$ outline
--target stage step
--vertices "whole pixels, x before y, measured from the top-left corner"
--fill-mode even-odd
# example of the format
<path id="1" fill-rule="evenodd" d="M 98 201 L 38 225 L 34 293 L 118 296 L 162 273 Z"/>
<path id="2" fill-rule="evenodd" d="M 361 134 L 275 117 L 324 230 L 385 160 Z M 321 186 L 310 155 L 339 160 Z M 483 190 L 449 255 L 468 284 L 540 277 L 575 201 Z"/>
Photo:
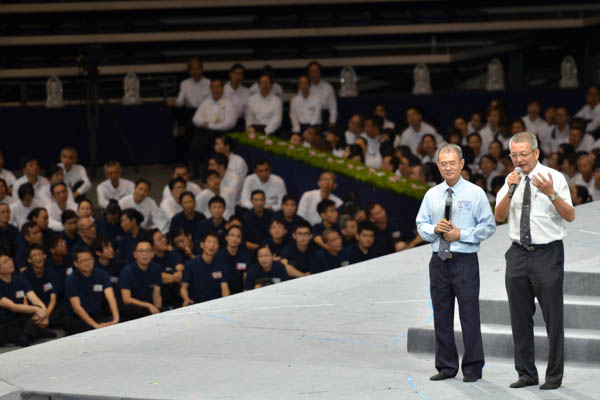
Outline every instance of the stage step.
<path id="1" fill-rule="evenodd" d="M 566 271 L 564 279 L 563 291 L 565 295 L 586 296 L 600 296 L 600 273 L 579 272 L 571 271 Z"/>
<path id="2" fill-rule="evenodd" d="M 596 330 L 580 329 L 565 329 L 565 361 L 592 363 L 600 363 L 600 332 Z M 488 324 L 482 324 L 481 328 L 485 355 L 489 357 L 499 357 L 512 359 L 514 355 L 512 334 L 510 325 Z M 433 325 L 424 327 L 409 328 L 407 338 L 408 353 L 435 353 L 435 337 Z M 548 350 L 548 344 L 545 327 L 541 326 L 534 327 L 536 359 L 547 360 Z M 457 348 L 460 354 L 464 353 L 461 328 L 455 325 L 455 336 Z"/>

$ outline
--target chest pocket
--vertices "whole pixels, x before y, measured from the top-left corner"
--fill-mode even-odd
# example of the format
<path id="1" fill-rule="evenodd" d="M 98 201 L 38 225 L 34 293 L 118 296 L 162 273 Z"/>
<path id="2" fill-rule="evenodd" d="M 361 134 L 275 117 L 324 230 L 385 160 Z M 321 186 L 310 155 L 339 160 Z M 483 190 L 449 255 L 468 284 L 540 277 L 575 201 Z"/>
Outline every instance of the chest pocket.
<path id="1" fill-rule="evenodd" d="M 532 208 L 531 215 L 542 218 L 551 218 L 554 214 L 552 211 L 553 206 L 550 200 L 546 195 L 541 192 L 536 190 L 536 191 L 532 193 Z"/>

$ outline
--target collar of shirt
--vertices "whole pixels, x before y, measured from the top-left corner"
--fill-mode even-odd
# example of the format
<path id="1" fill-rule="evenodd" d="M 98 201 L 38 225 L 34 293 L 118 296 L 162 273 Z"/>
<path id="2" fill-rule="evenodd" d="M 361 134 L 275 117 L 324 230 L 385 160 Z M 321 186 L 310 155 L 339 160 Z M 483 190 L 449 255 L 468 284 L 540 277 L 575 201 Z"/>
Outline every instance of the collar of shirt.
<path id="1" fill-rule="evenodd" d="M 440 184 L 440 188 L 443 189 L 443 193 L 446 193 L 448 188 L 451 188 L 453 192 L 453 195 L 459 193 L 464 186 L 464 180 L 461 176 L 455 185 L 452 187 L 449 186 L 446 181 L 444 181 Z"/>

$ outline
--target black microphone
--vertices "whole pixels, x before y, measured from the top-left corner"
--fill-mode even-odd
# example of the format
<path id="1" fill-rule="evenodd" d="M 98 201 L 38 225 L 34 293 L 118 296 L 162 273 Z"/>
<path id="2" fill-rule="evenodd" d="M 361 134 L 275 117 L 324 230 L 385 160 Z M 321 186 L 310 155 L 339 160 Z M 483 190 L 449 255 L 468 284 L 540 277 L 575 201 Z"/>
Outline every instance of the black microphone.
<path id="1" fill-rule="evenodd" d="M 448 222 L 450 220 L 451 216 L 451 210 L 452 204 L 451 197 L 449 196 L 447 196 L 445 202 L 445 218 Z"/>
<path id="2" fill-rule="evenodd" d="M 511 184 L 509 190 L 509 198 L 512 198 L 515 190 L 518 185 L 516 184 Z M 516 167 L 514 171 L 520 175 L 522 175 L 522 171 L 520 167 Z"/>

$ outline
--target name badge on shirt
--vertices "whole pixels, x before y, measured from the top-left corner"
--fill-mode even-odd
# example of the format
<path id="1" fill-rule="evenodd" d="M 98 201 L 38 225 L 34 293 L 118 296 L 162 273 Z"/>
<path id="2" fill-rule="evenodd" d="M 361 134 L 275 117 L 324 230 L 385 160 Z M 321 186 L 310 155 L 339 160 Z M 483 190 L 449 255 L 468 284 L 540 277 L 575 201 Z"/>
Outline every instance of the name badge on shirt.
<path id="1" fill-rule="evenodd" d="M 211 274 L 211 275 L 213 279 L 222 279 L 222 272 L 220 271 L 216 271 Z"/>
<path id="2" fill-rule="evenodd" d="M 73 267 L 70 267 L 66 269 L 66 275 L 68 276 L 72 274 L 73 272 Z"/>
<path id="3" fill-rule="evenodd" d="M 164 270 L 166 270 L 166 272 L 170 272 L 174 270 L 173 269 L 172 267 L 168 267 Z"/>
<path id="4" fill-rule="evenodd" d="M 343 261 L 341 264 L 342 267 L 349 265 L 351 263 L 348 261 Z"/>
<path id="5" fill-rule="evenodd" d="M 53 289 L 53 286 L 51 282 L 50 282 L 43 284 L 43 291 L 46 292 L 47 292 Z"/>
<path id="6" fill-rule="evenodd" d="M 458 201 L 458 207 L 459 211 L 462 210 L 471 210 L 472 206 L 472 202 L 470 201 Z"/>
<path id="7" fill-rule="evenodd" d="M 393 239 L 399 239 L 401 236 L 401 232 L 399 231 L 394 231 L 391 236 L 392 236 Z"/>
<path id="8" fill-rule="evenodd" d="M 236 269 L 239 271 L 245 271 L 246 269 L 246 263 L 237 263 L 236 265 Z"/>
<path id="9" fill-rule="evenodd" d="M 271 196 L 269 197 L 267 202 L 270 204 L 275 204 L 277 201 L 277 196 Z"/>
<path id="10" fill-rule="evenodd" d="M 110 282 L 113 283 L 118 283 L 119 281 L 119 277 L 113 276 L 110 277 Z"/>
<path id="11" fill-rule="evenodd" d="M 20 290 L 15 293 L 15 297 L 18 299 L 21 299 L 25 297 L 25 292 L 22 290 Z"/>
<path id="12" fill-rule="evenodd" d="M 279 283 L 281 282 L 281 278 L 272 278 L 272 282 L 275 284 Z"/>
<path id="13" fill-rule="evenodd" d="M 100 284 L 97 284 L 93 285 L 93 291 L 96 292 L 102 292 L 103 290 L 103 286 Z"/>

